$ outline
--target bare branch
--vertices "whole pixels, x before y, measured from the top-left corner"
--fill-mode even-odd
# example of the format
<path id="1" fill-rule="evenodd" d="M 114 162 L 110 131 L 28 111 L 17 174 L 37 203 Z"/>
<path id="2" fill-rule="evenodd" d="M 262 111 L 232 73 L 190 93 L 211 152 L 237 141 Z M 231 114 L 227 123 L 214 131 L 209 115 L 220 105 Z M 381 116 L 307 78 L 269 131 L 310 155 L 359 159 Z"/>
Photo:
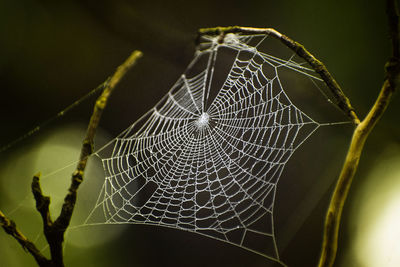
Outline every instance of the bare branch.
<path id="1" fill-rule="evenodd" d="M 303 58 L 320 76 L 333 94 L 337 102 L 338 107 L 352 120 L 355 125 L 358 125 L 360 122 L 349 100 L 345 95 L 336 81 L 327 69 L 325 65 L 311 54 L 304 46 L 272 28 L 257 28 L 234 26 L 226 27 L 204 28 L 199 30 L 199 35 L 220 35 L 221 41 L 227 33 L 254 34 L 267 34 L 281 41 L 286 46 L 295 52 L 299 56 Z"/>
<path id="2" fill-rule="evenodd" d="M 47 239 L 49 243 L 52 257 L 52 260 L 62 260 L 62 244 L 64 237 L 64 233 L 69 225 L 76 202 L 78 188 L 82 182 L 84 173 L 88 158 L 92 154 L 95 134 L 103 111 L 111 94 L 128 70 L 136 63 L 137 59 L 141 57 L 142 53 L 139 51 L 134 51 L 123 64 L 118 67 L 116 71 L 109 80 L 103 92 L 97 100 L 87 129 L 86 136 L 83 142 L 79 161 L 76 169 L 72 176 L 71 183 L 64 201 L 60 215 L 55 221 L 48 233 L 52 237 Z"/>
<path id="3" fill-rule="evenodd" d="M 76 199 L 76 192 L 83 179 L 83 175 L 87 162 L 88 157 L 91 155 L 93 148 L 94 137 L 103 111 L 112 92 L 125 74 L 136 62 L 143 54 L 139 51 L 134 51 L 126 61 L 121 65 L 118 68 L 114 74 L 109 80 L 103 92 L 97 100 L 90 121 L 82 147 L 79 161 L 76 169 L 72 176 L 72 179 L 68 194 L 65 198 L 61 213 L 54 223 L 62 229 L 68 227 Z"/>
<path id="4" fill-rule="evenodd" d="M 400 58 L 400 52 L 399 31 L 399 14 L 398 5 L 397 1 L 393 0 L 387 0 L 386 3 L 386 11 L 388 19 L 389 31 L 390 38 L 392 42 L 392 56 L 395 58 Z"/>
<path id="5" fill-rule="evenodd" d="M 319 267 L 329 267 L 333 265 L 336 255 L 339 229 L 342 210 L 358 165 L 362 150 L 366 140 L 369 134 L 383 114 L 389 104 L 391 98 L 397 87 L 397 82 L 400 76 L 399 45 L 399 38 L 398 13 L 396 2 L 395 0 L 387 0 L 387 11 L 390 34 L 392 41 L 392 56 L 388 61 L 385 67 L 386 71 L 386 77 L 381 89 L 380 93 L 375 103 L 363 121 L 355 129 L 345 161 L 331 200 L 326 217 L 325 222 L 324 234 L 321 254 L 319 263 Z"/>
<path id="6" fill-rule="evenodd" d="M 44 226 L 51 226 L 53 222 L 52 221 L 50 215 L 49 209 L 50 201 L 50 197 L 46 196 L 43 195 L 39 180 L 40 180 L 41 173 L 37 173 L 33 178 L 31 186 L 32 192 L 34 196 L 36 203 L 36 208 L 40 214 L 41 214 Z"/>
<path id="7" fill-rule="evenodd" d="M 46 266 L 46 265 L 49 261 L 40 251 L 35 245 L 35 244 L 26 238 L 18 229 L 14 221 L 13 221 L 9 219 L 0 211 L 0 224 L 6 233 L 10 235 L 17 240 L 24 250 L 31 254 L 35 259 L 39 266 Z"/>
<path id="8" fill-rule="evenodd" d="M 45 236 L 50 248 L 51 259 L 50 260 L 43 256 L 33 243 L 26 238 L 17 228 L 14 222 L 10 220 L 0 211 L 0 224 L 6 232 L 14 237 L 35 259 L 40 267 L 64 267 L 63 259 L 62 244 L 64 240 L 64 234 L 69 225 L 75 205 L 79 186 L 82 182 L 84 173 L 88 158 L 92 154 L 95 134 L 103 111 L 111 94 L 126 73 L 136 62 L 143 54 L 139 51 L 134 51 L 123 64 L 119 66 L 114 74 L 105 82 L 103 92 L 97 100 L 88 126 L 85 139 L 84 139 L 78 164 L 76 169 L 72 175 L 72 180 L 63 204 L 60 214 L 57 219 L 53 222 L 49 213 L 50 198 L 43 195 L 40 184 L 40 174 L 34 175 L 32 183 L 32 190 L 36 203 L 36 208 L 41 215 L 43 222 Z"/>

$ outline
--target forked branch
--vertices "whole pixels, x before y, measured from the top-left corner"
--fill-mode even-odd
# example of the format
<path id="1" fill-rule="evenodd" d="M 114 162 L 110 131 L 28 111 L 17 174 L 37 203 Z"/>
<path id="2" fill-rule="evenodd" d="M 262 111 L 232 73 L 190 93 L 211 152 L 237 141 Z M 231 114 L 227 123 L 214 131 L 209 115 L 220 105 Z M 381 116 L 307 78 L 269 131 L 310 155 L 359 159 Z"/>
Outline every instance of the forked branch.
<path id="1" fill-rule="evenodd" d="M 386 76 L 379 95 L 373 106 L 363 121 L 355 129 L 345 161 L 334 191 L 326 217 L 325 224 L 322 250 L 319 263 L 319 267 L 328 267 L 332 266 L 335 260 L 337 249 L 338 235 L 342 211 L 346 199 L 354 176 L 356 171 L 364 144 L 369 134 L 383 114 L 387 107 L 393 94 L 398 87 L 398 83 L 400 76 L 399 18 L 396 0 L 386 0 L 386 10 L 388 18 L 389 32 L 392 43 L 392 55 L 385 66 Z"/>
<path id="2" fill-rule="evenodd" d="M 95 134 L 103 111 L 111 94 L 128 70 L 136 63 L 137 59 L 143 54 L 139 51 L 134 51 L 123 64 L 119 66 L 114 74 L 105 82 L 105 86 L 103 92 L 97 100 L 87 129 L 86 136 L 83 143 L 80 156 L 77 167 L 72 176 L 72 180 L 63 204 L 60 214 L 54 222 L 52 219 L 49 211 L 50 197 L 43 195 L 40 184 L 40 174 L 34 175 L 32 183 L 32 190 L 36 203 L 36 207 L 42 218 L 45 236 L 50 248 L 51 259 L 47 259 L 37 248 L 34 243 L 27 239 L 17 228 L 15 223 L 9 219 L 0 211 L 0 224 L 7 234 L 11 235 L 20 243 L 22 247 L 34 257 L 39 266 L 45 267 L 64 267 L 63 258 L 62 244 L 64 240 L 64 234 L 70 223 L 77 197 L 77 191 L 82 181 L 88 158 L 92 153 Z"/>

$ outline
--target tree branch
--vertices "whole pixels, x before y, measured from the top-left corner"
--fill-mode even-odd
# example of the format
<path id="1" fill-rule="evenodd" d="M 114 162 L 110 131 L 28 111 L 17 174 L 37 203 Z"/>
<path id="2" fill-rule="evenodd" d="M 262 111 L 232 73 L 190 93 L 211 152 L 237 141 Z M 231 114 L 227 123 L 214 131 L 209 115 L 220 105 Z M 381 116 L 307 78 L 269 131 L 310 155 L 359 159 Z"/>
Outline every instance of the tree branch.
<path id="1" fill-rule="evenodd" d="M 78 189 L 83 180 L 84 173 L 88 158 L 92 153 L 95 134 L 103 111 L 111 94 L 117 85 L 127 72 L 143 54 L 139 51 L 134 51 L 123 64 L 119 66 L 115 72 L 105 83 L 105 87 L 101 95 L 97 100 L 87 129 L 86 136 L 83 143 L 78 164 L 76 169 L 72 175 L 72 180 L 63 204 L 60 214 L 53 223 L 49 210 L 50 197 L 43 195 L 40 184 L 40 173 L 34 176 L 32 182 L 32 190 L 36 203 L 36 207 L 42 218 L 45 236 L 50 248 L 51 260 L 44 257 L 34 244 L 25 237 L 17 228 L 14 222 L 7 218 L 0 210 L 0 224 L 6 232 L 15 238 L 21 245 L 25 249 L 34 257 L 39 266 L 46 267 L 64 267 L 63 259 L 62 244 L 64 240 L 64 234 L 69 225 L 72 216 L 76 201 Z"/>
<path id="2" fill-rule="evenodd" d="M 385 67 L 386 77 L 384 81 L 379 95 L 373 106 L 363 121 L 355 129 L 345 161 L 340 175 L 331 199 L 330 205 L 326 216 L 321 256 L 320 255 L 319 267 L 328 267 L 332 266 L 335 260 L 337 249 L 338 235 L 342 211 L 346 199 L 354 176 L 357 169 L 362 150 L 366 140 L 369 134 L 383 114 L 387 107 L 393 94 L 398 86 L 398 82 L 400 75 L 399 42 L 398 10 L 395 0 L 387 0 L 386 3 L 390 37 L 392 41 L 392 56 L 388 61 Z"/>
<path id="3" fill-rule="evenodd" d="M 329 72 L 323 63 L 317 59 L 300 44 L 286 36 L 271 28 L 254 28 L 234 26 L 232 27 L 222 27 L 199 29 L 199 36 L 204 35 L 219 35 L 221 43 L 227 33 L 253 34 L 268 34 L 279 40 L 297 54 L 308 62 L 315 71 L 319 74 L 333 94 L 338 102 L 338 106 L 350 117 L 356 126 L 344 164 L 331 200 L 329 208 L 326 217 L 324 232 L 324 238 L 319 265 L 321 267 L 332 266 L 336 255 L 338 234 L 341 216 L 344 204 L 346 199 L 354 176 L 357 169 L 362 150 L 366 140 L 369 134 L 386 109 L 395 90 L 397 88 L 400 74 L 400 64 L 399 59 L 400 55 L 399 44 L 399 19 L 396 0 L 387 0 L 387 11 L 390 37 L 392 42 L 392 56 L 388 61 L 385 67 L 386 71 L 386 77 L 378 97 L 374 105 L 368 114 L 361 123 L 358 118 L 348 99 L 343 92 L 338 84 Z"/>
<path id="4" fill-rule="evenodd" d="M 90 120 L 82 147 L 79 161 L 76 169 L 72 176 L 71 184 L 67 196 L 65 197 L 61 212 L 59 216 L 54 223 L 61 229 L 68 227 L 72 214 L 76 200 L 76 193 L 83 179 L 83 176 L 87 161 L 93 150 L 94 137 L 103 111 L 112 92 L 125 74 L 136 62 L 143 54 L 139 51 L 134 51 L 126 61 L 121 65 L 117 69 L 113 76 L 109 79 L 108 83 L 103 92 L 97 100 Z"/>
<path id="5" fill-rule="evenodd" d="M 10 235 L 17 240 L 20 245 L 21 245 L 23 249 L 32 255 L 40 267 L 41 266 L 46 266 L 46 265 L 49 261 L 40 251 L 35 245 L 34 243 L 29 240 L 20 232 L 16 226 L 15 222 L 9 219 L 0 211 L 0 224 L 6 233 Z"/>
<path id="6" fill-rule="evenodd" d="M 392 42 L 392 56 L 395 58 L 400 58 L 400 51 L 399 30 L 399 14 L 398 5 L 397 1 L 393 0 L 387 0 L 386 3 L 386 11 L 388 19 L 389 31 L 390 38 Z"/>
<path id="7" fill-rule="evenodd" d="M 220 35 L 220 42 L 223 42 L 225 35 L 229 33 L 250 34 L 267 34 L 281 41 L 286 46 L 295 52 L 299 56 L 303 58 L 320 76 L 333 94 L 337 102 L 338 107 L 352 120 L 355 125 L 358 125 L 360 122 L 349 100 L 345 95 L 339 85 L 327 69 L 325 65 L 311 54 L 304 46 L 272 28 L 257 28 L 234 26 L 229 27 L 220 27 L 199 29 L 198 33 L 199 36 L 206 35 Z"/>

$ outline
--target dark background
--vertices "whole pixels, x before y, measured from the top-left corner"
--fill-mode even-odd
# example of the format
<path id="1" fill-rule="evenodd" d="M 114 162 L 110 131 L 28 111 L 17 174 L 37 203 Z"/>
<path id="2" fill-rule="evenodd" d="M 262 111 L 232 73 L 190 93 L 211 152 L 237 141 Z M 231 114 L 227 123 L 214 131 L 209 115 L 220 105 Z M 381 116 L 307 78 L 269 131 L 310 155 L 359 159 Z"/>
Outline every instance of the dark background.
<path id="1" fill-rule="evenodd" d="M 115 136 L 151 107 L 164 95 L 190 62 L 195 48 L 194 40 L 198 29 L 204 27 L 237 25 L 259 27 L 273 27 L 301 43 L 325 64 L 343 88 L 360 116 L 364 116 L 373 103 L 382 83 L 384 64 L 389 54 L 389 45 L 383 1 L 316 1 L 131 1 L 127 0 L 101 1 L 8 1 L 0 0 L 0 87 L 2 99 L 0 107 L 0 144 L 5 145 L 50 118 L 103 82 L 134 49 L 143 50 L 144 56 L 123 81 L 113 96 L 101 122 L 104 135 Z M 298 165 L 289 167 L 280 183 L 277 199 L 278 204 L 289 208 L 276 218 L 278 243 L 283 261 L 292 266 L 313 266 L 317 263 L 324 216 L 334 180 L 338 175 L 351 134 L 351 127 L 338 126 L 332 130 L 323 130 L 306 149 L 299 151 L 291 161 Z M 121 229 L 119 234 L 109 241 L 86 248 L 68 244 L 66 248 L 66 264 L 72 266 L 275 266 L 270 261 L 244 250 L 202 236 L 158 227 L 135 225 Z M 364 203 L 357 188 L 364 188 L 367 177 L 384 180 L 384 175 L 368 175 L 388 154 L 398 156 L 400 133 L 398 117 L 400 100 L 396 95 L 386 114 L 369 139 L 344 213 L 337 266 L 364 266 L 354 251 L 355 233 L 359 225 L 351 211 L 360 210 Z M 79 128 L 80 133 L 89 119 L 93 101 L 93 96 L 62 119 L 58 119 L 35 135 L 0 154 L 0 208 L 6 213 L 18 209 L 29 196 L 29 176 L 19 179 L 21 173 L 13 174 L 13 169 L 33 173 L 43 169 L 30 162 L 40 160 L 34 152 L 38 143 L 43 142 L 59 129 Z M 32 257 L 24 252 L 14 240 L 0 232 L 0 266 L 35 266 Z M 16 211 L 14 218 L 19 226 L 34 238 L 39 231 L 38 215 L 33 212 Z M 120 226 L 106 226 L 94 233 L 99 236 Z M 57 155 L 44 160 L 50 162 L 55 158 L 68 163 L 65 155 Z M 81 137 L 71 136 L 67 134 L 63 137 L 65 144 Z M 330 147 L 318 152 L 311 149 L 327 143 Z M 294 175 L 295 180 L 283 179 Z M 371 193 L 370 198 L 375 198 L 377 193 Z"/>

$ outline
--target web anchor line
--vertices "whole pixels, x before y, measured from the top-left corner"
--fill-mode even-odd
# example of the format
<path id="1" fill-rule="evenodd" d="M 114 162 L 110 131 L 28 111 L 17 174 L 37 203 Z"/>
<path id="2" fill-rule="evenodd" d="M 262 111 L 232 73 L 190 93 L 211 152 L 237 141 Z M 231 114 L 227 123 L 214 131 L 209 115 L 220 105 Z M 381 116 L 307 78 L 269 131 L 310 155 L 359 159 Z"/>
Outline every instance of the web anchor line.
<path id="1" fill-rule="evenodd" d="M 31 137 L 41 130 L 62 117 L 81 104 L 86 100 L 100 92 L 105 88 L 109 80 L 108 78 L 106 81 L 95 88 L 82 97 L 77 100 L 70 105 L 65 108 L 52 117 L 46 120 L 30 130 L 16 139 L 0 147 L 0 153 L 4 152 L 18 144 L 26 139 Z"/>

